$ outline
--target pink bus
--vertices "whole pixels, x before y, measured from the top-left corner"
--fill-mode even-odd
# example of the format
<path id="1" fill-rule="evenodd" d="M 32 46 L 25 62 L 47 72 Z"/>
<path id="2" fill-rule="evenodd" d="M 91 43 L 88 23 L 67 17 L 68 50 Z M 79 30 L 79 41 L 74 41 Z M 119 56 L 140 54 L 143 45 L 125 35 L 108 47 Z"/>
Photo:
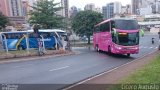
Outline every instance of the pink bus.
<path id="1" fill-rule="evenodd" d="M 133 19 L 129 19 L 119 18 L 120 19 L 116 18 L 118 19 L 109 19 L 102 22 L 96 25 L 95 25 L 94 29 L 93 40 L 93 45 L 96 51 L 106 51 L 110 53 L 119 54 L 126 54 L 129 58 L 130 54 L 138 54 L 139 52 L 139 26 L 137 21 Z"/>

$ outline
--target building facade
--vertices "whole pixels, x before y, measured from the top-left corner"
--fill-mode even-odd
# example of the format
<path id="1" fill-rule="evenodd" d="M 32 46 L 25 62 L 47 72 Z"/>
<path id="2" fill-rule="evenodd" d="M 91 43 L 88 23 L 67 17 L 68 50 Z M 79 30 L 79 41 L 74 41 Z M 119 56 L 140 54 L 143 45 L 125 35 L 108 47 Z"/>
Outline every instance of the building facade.
<path id="1" fill-rule="evenodd" d="M 72 6 L 70 10 L 70 18 L 74 18 L 78 12 L 78 10 L 76 6 Z"/>
<path id="2" fill-rule="evenodd" d="M 91 3 L 86 5 L 85 4 L 84 10 L 89 10 L 94 11 L 100 13 L 102 13 L 102 9 L 100 7 L 96 7 L 95 4 Z"/>
<path id="3" fill-rule="evenodd" d="M 95 4 L 92 3 L 90 4 L 85 5 L 84 10 L 90 10 L 95 11 Z"/>
<path id="4" fill-rule="evenodd" d="M 121 13 L 121 9 L 122 5 L 120 2 L 114 2 L 114 14 L 120 14 Z"/>
<path id="5" fill-rule="evenodd" d="M 22 25 L 26 23 L 26 20 L 25 15 L 27 15 L 27 11 L 25 7 L 27 7 L 27 3 L 26 1 L 18 0 L 1 0 L 0 3 L 0 11 L 6 16 L 7 16 L 10 22 L 10 25 L 14 27 L 14 29 L 15 27 L 17 31 L 18 30 L 22 29 Z"/>
<path id="6" fill-rule="evenodd" d="M 108 19 L 114 17 L 114 3 L 110 3 L 108 4 L 106 5 L 108 6 L 103 6 L 102 9 L 103 19 Z"/>
<path id="7" fill-rule="evenodd" d="M 9 16 L 12 16 L 10 17 L 15 16 L 22 16 L 22 1 L 20 0 L 8 0 L 8 3 L 10 12 Z"/>
<path id="8" fill-rule="evenodd" d="M 68 0 L 61 0 L 61 5 L 63 8 L 60 12 L 63 17 L 69 18 L 69 4 Z"/>
<path id="9" fill-rule="evenodd" d="M 100 7 L 96 7 L 95 10 L 96 12 L 101 13 L 102 13 L 102 9 Z"/>
<path id="10" fill-rule="evenodd" d="M 120 2 L 111 2 L 113 3 L 108 3 L 107 5 L 102 7 L 102 10 L 103 18 L 106 19 L 112 18 L 117 15 L 121 14 L 122 10 L 122 6 Z"/>
<path id="11" fill-rule="evenodd" d="M 140 15 L 148 15 L 152 14 L 152 10 L 151 5 L 149 5 L 143 8 L 138 9 L 140 10 Z"/>
<path id="12" fill-rule="evenodd" d="M 132 10 L 133 11 L 136 11 L 135 13 L 133 12 L 131 13 L 139 15 L 145 15 L 156 14 L 160 14 L 160 0 L 139 0 L 139 2 L 139 4 L 136 4 L 138 1 L 133 3 L 136 3 L 135 4 L 133 4 L 132 5 Z M 137 6 L 137 8 L 136 9 L 136 10 L 133 9 Z M 135 5 L 134 7 L 133 5 Z M 137 5 L 139 5 L 138 7 Z"/>
<path id="13" fill-rule="evenodd" d="M 1 0 L 0 3 L 0 10 L 5 16 L 10 17 L 22 17 L 23 15 L 22 1 L 20 0 Z"/>
<path id="14" fill-rule="evenodd" d="M 1 0 L 0 3 L 0 12 L 6 16 L 10 16 L 10 13 L 9 4 L 8 0 Z"/>
<path id="15" fill-rule="evenodd" d="M 22 16 L 28 17 L 27 16 L 28 10 L 28 1 L 22 1 Z"/>
<path id="16" fill-rule="evenodd" d="M 143 6 L 142 3 L 143 0 L 132 0 L 131 5 L 132 3 L 132 14 L 139 15 L 140 13 L 139 9 L 140 9 L 141 6 Z"/>
<path id="17" fill-rule="evenodd" d="M 156 14 L 160 14 L 160 0 L 155 0 L 151 7 L 152 7 L 152 13 Z"/>

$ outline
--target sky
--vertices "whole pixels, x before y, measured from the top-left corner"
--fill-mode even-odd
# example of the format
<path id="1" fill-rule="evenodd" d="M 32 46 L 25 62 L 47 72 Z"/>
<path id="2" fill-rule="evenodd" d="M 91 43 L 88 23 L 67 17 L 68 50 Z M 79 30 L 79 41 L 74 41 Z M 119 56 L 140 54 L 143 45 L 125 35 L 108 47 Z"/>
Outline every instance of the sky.
<path id="1" fill-rule="evenodd" d="M 122 5 L 131 4 L 131 0 L 69 0 L 69 7 L 76 6 L 78 8 L 79 8 L 83 9 L 85 5 L 90 3 L 94 3 L 96 7 L 100 7 L 101 9 L 101 7 L 106 5 L 106 4 L 111 2 L 118 1 L 122 3 Z M 62 0 L 55 0 L 56 2 L 60 2 Z"/>

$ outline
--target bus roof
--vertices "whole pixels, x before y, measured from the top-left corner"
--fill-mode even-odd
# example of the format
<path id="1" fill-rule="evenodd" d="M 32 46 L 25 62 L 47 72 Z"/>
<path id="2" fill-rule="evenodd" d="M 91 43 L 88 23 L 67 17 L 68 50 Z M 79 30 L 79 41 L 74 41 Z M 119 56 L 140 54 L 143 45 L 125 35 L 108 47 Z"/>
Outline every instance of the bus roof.
<path id="1" fill-rule="evenodd" d="M 27 33 L 29 31 L 11 31 L 9 32 L 0 32 L 1 33 Z"/>
<path id="2" fill-rule="evenodd" d="M 41 29 L 38 31 L 43 32 L 67 32 L 60 29 Z M 32 30 L 28 30 L 29 32 L 33 32 L 33 28 Z"/>
<path id="3" fill-rule="evenodd" d="M 94 26 L 98 26 L 112 20 L 114 21 L 115 20 L 136 20 L 132 18 L 110 18 L 112 19 L 108 19 L 101 22 Z"/>
<path id="4" fill-rule="evenodd" d="M 41 29 L 38 31 L 43 32 L 67 32 L 59 29 L 58 29 Z M 3 33 L 11 33 L 9 34 L 14 33 L 22 33 L 33 32 L 33 30 L 28 30 L 26 31 L 16 31 L 4 32 L 0 32 Z"/>

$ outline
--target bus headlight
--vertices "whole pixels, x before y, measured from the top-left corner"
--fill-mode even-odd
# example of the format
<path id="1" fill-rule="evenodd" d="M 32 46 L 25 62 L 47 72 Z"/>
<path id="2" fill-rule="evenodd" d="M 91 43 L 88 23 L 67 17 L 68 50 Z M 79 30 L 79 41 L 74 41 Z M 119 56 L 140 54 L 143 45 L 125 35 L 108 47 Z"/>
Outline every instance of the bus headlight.
<path id="1" fill-rule="evenodd" d="M 139 48 L 137 47 L 133 47 L 135 48 L 131 48 L 137 50 Z"/>
<path id="2" fill-rule="evenodd" d="M 115 46 L 115 48 L 121 50 L 122 48 L 123 47 Z"/>

